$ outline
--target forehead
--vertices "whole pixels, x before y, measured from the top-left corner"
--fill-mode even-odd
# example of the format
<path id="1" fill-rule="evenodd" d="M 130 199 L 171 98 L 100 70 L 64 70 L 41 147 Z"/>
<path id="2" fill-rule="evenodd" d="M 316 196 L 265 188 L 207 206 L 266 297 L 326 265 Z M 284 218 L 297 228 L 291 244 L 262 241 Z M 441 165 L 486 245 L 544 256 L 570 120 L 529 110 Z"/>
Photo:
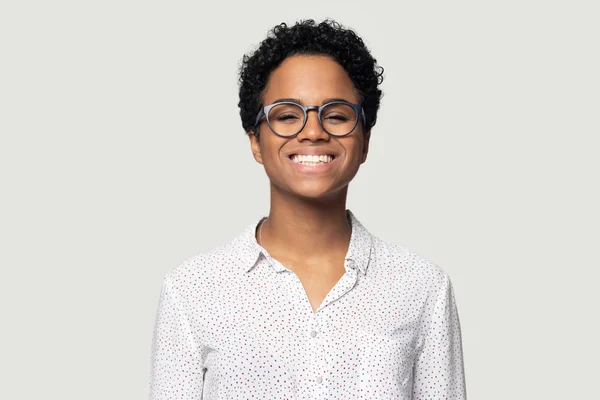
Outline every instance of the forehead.
<path id="1" fill-rule="evenodd" d="M 272 73 L 266 86 L 263 98 L 264 104 L 269 104 L 281 98 L 298 98 L 306 105 L 320 105 L 324 99 L 335 98 L 341 98 L 354 103 L 359 103 L 359 96 L 348 74 L 340 64 L 328 56 L 318 55 L 294 55 L 284 60 Z"/>

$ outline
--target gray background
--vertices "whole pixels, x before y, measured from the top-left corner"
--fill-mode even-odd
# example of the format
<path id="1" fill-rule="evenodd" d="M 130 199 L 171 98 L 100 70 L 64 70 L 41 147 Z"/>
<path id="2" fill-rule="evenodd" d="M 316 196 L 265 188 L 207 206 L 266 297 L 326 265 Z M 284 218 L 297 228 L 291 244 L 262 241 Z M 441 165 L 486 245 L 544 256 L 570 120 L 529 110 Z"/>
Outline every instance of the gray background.
<path id="1" fill-rule="evenodd" d="M 544 399 L 589 398 L 597 393 L 599 238 L 598 148 L 600 94 L 599 7 L 593 1 L 399 2 L 368 1 L 238 2 L 117 1 L 5 1 L 0 6 L 0 127 L 2 315 L 0 399 L 146 399 L 148 390 L 150 345 L 159 292 L 165 273 L 185 259 L 230 239 L 268 209 L 268 180 L 261 166 L 253 160 L 237 111 L 237 69 L 243 54 L 253 49 L 274 24 L 305 18 L 335 18 L 361 35 L 385 71 L 384 96 L 368 159 L 350 186 L 348 205 L 373 234 L 425 255 L 451 274 L 461 319 L 468 391 L 470 399 Z"/>

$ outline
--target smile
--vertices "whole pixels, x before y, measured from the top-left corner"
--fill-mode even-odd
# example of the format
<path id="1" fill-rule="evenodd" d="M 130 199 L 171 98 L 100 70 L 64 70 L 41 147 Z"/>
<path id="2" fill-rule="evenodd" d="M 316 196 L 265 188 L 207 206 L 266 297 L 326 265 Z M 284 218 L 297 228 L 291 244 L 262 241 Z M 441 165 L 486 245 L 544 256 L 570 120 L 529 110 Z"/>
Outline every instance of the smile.
<path id="1" fill-rule="evenodd" d="M 294 154 L 289 157 L 292 162 L 304 165 L 310 166 L 314 166 L 318 165 L 332 162 L 335 156 L 331 155 L 304 155 Z"/>
<path id="2" fill-rule="evenodd" d="M 301 173 L 308 174 L 318 174 L 329 171 L 333 166 L 337 164 L 338 157 L 329 154 L 327 155 L 301 155 L 293 154 L 287 158 L 295 170 Z"/>

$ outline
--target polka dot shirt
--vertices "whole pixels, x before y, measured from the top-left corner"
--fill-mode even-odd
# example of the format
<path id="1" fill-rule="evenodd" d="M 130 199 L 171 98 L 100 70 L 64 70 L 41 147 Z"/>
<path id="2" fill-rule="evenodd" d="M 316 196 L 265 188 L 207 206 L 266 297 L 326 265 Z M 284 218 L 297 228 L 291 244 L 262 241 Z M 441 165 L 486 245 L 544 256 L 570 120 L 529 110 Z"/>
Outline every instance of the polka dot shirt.
<path id="1" fill-rule="evenodd" d="M 370 234 L 351 211 L 346 210 L 352 228 L 351 239 L 344 263 L 345 273 L 314 312 L 298 276 L 275 259 L 256 241 L 255 230 L 265 216 L 258 218 L 239 235 L 209 251 L 190 258 L 170 270 L 165 276 L 156 317 L 151 353 L 150 400 L 249 399 L 416 399 L 466 399 L 460 324 L 452 286 L 448 275 L 438 266 L 422 256 Z"/>

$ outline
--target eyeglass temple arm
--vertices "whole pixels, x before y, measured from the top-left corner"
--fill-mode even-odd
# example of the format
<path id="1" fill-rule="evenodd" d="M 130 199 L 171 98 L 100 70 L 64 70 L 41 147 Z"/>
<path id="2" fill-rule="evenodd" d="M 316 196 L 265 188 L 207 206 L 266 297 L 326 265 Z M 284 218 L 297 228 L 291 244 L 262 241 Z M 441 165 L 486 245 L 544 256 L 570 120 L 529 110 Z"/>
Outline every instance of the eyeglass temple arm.
<path id="1" fill-rule="evenodd" d="M 254 127 L 255 129 L 258 125 L 260 120 L 264 114 L 264 108 L 260 110 L 255 120 Z"/>

